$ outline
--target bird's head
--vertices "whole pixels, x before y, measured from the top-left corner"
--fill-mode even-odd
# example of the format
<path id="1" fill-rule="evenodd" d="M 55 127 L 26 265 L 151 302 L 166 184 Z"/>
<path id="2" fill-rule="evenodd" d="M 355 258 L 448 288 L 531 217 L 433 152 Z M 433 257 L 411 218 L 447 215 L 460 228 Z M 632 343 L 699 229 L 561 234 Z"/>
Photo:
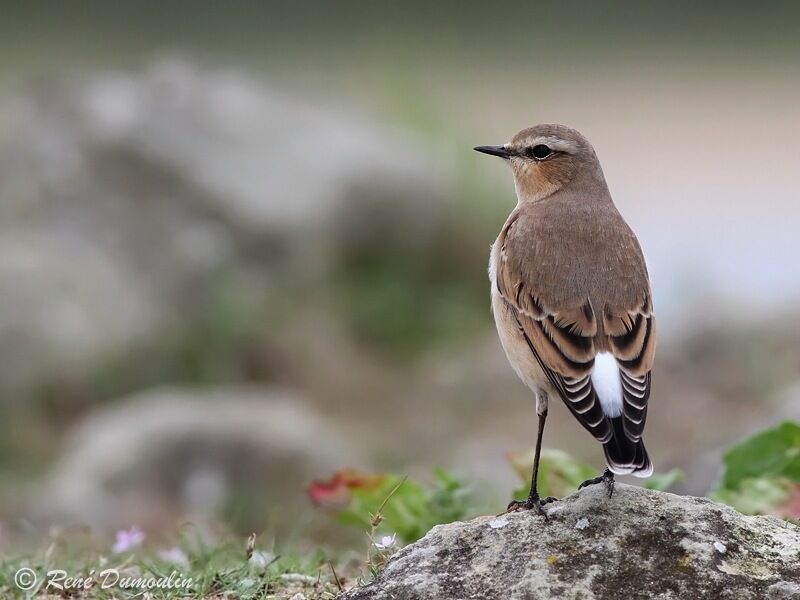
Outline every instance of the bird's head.
<path id="1" fill-rule="evenodd" d="M 479 146 L 474 148 L 476 151 L 503 158 L 509 163 L 514 174 L 516 190 L 520 201 L 538 201 L 548 197 L 578 178 L 604 181 L 600 165 L 593 148 L 586 138 L 575 130 L 562 125 L 550 124 L 540 124 L 523 130 L 514 136 L 510 142 L 499 146 Z"/>

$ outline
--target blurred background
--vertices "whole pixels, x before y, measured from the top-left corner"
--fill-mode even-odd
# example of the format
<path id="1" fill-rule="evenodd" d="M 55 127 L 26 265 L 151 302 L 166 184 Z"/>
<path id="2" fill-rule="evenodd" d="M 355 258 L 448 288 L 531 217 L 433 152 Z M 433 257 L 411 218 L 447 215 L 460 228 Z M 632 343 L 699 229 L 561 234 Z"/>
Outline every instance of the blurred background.
<path id="1" fill-rule="evenodd" d="M 2 9 L 0 39 L 0 547 L 58 526 L 85 525 L 102 532 L 137 524 L 151 531 L 169 530 L 186 519 L 239 532 L 263 529 L 316 539 L 327 535 L 303 492 L 307 482 L 345 466 L 429 476 L 433 464 L 461 474 L 490 508 L 503 507 L 517 481 L 505 455 L 533 446 L 536 420 L 532 395 L 515 377 L 499 345 L 488 308 L 487 252 L 516 199 L 505 165 L 472 152 L 473 145 L 505 143 L 518 129 L 540 122 L 561 122 L 577 128 L 595 144 L 617 205 L 638 235 L 651 268 L 660 338 L 646 439 L 657 470 L 683 469 L 682 493 L 706 494 L 719 477 L 721 452 L 736 439 L 784 419 L 800 419 L 800 197 L 800 38 L 795 34 L 799 10 L 788 3 L 707 5 L 559 2 L 302 2 L 24 3 Z M 566 411 L 557 406 L 548 422 L 544 446 L 566 450 L 600 469 L 603 453 Z"/>

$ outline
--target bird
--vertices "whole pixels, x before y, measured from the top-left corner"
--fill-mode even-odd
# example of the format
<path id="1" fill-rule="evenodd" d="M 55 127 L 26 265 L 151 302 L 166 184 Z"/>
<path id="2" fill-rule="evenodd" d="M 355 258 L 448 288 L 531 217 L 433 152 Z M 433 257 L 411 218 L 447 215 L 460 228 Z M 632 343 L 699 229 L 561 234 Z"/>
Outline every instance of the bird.
<path id="1" fill-rule="evenodd" d="M 492 311 L 501 344 L 515 373 L 535 393 L 538 427 L 529 498 L 510 502 L 507 511 L 532 510 L 546 516 L 542 506 L 557 499 L 539 497 L 537 484 L 541 447 L 550 398 L 560 398 L 579 423 L 602 445 L 607 466 L 601 476 L 583 482 L 578 488 L 605 482 L 609 497 L 613 495 L 615 475 L 628 474 L 648 478 L 654 471 L 643 438 L 651 386 L 651 374 L 657 342 L 651 283 L 639 241 L 614 204 L 599 160 L 591 143 L 576 130 L 560 124 L 541 124 L 521 130 L 506 145 L 478 146 L 473 150 L 503 159 L 512 169 L 517 201 L 490 250 L 489 269 Z"/>

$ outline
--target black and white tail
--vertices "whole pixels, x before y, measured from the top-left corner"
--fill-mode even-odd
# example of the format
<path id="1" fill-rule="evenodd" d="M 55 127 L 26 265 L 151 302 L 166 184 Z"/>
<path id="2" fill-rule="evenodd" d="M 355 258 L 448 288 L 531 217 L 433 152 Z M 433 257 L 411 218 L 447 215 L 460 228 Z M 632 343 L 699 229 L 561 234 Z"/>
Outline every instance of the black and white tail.
<path id="1" fill-rule="evenodd" d="M 652 476 L 653 467 L 643 442 L 643 440 L 633 441 L 626 436 L 623 426 L 623 416 L 609 418 L 612 428 L 611 438 L 603 444 L 604 451 L 607 463 L 612 472 L 619 475 L 628 474 L 644 478 Z"/>

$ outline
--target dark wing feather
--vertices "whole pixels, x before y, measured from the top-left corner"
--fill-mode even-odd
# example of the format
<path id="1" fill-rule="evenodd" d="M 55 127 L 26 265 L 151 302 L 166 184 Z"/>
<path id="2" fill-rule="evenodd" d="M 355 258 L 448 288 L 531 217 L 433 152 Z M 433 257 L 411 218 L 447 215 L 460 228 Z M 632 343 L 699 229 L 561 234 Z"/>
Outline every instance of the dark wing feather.
<path id="1" fill-rule="evenodd" d="M 643 447 L 639 449 L 646 416 L 655 344 L 655 325 L 646 270 L 638 243 L 624 221 L 615 221 L 605 230 L 607 235 L 592 237 L 588 243 L 575 244 L 570 236 L 576 223 L 551 215 L 530 213 L 524 216 L 517 210 L 509 219 L 500 235 L 495 275 L 497 289 L 514 316 L 520 332 L 548 380 L 580 423 L 602 443 L 615 442 L 622 450 L 620 456 L 630 456 L 626 462 L 642 467 L 649 463 Z M 596 351 L 613 352 L 620 368 L 623 393 L 623 414 L 621 419 L 610 419 L 605 416 L 591 381 Z M 562 263 L 558 255 L 548 252 L 545 240 L 557 240 L 570 249 L 570 262 Z M 619 273 L 614 282 L 598 274 Z M 597 297 L 589 298 L 586 292 L 595 288 Z M 547 205 L 543 204 L 535 210 L 548 211 Z M 594 219 L 585 226 L 597 227 Z M 546 296 L 541 295 L 544 289 L 550 290 Z M 532 285 L 543 286 L 538 292 Z"/>
<path id="2" fill-rule="evenodd" d="M 627 438 L 635 442 L 640 441 L 645 424 L 651 385 L 651 372 L 655 349 L 655 318 L 652 311 L 652 304 L 648 293 L 639 307 L 632 310 L 612 310 L 607 307 L 604 311 L 603 326 L 609 341 L 610 348 L 617 360 L 620 370 L 623 395 L 623 429 Z"/>
<path id="3" fill-rule="evenodd" d="M 509 287 L 511 273 L 500 266 L 497 282 L 498 290 L 508 305 L 515 318 L 520 332 L 540 367 L 577 420 L 601 443 L 608 441 L 612 433 L 610 425 L 604 415 L 590 378 L 595 352 L 593 339 L 597 332 L 597 323 L 594 312 L 588 299 L 580 306 L 572 309 L 556 311 L 547 310 L 525 284 L 519 280 Z M 505 292 L 509 289 L 515 290 L 513 296 Z"/>

